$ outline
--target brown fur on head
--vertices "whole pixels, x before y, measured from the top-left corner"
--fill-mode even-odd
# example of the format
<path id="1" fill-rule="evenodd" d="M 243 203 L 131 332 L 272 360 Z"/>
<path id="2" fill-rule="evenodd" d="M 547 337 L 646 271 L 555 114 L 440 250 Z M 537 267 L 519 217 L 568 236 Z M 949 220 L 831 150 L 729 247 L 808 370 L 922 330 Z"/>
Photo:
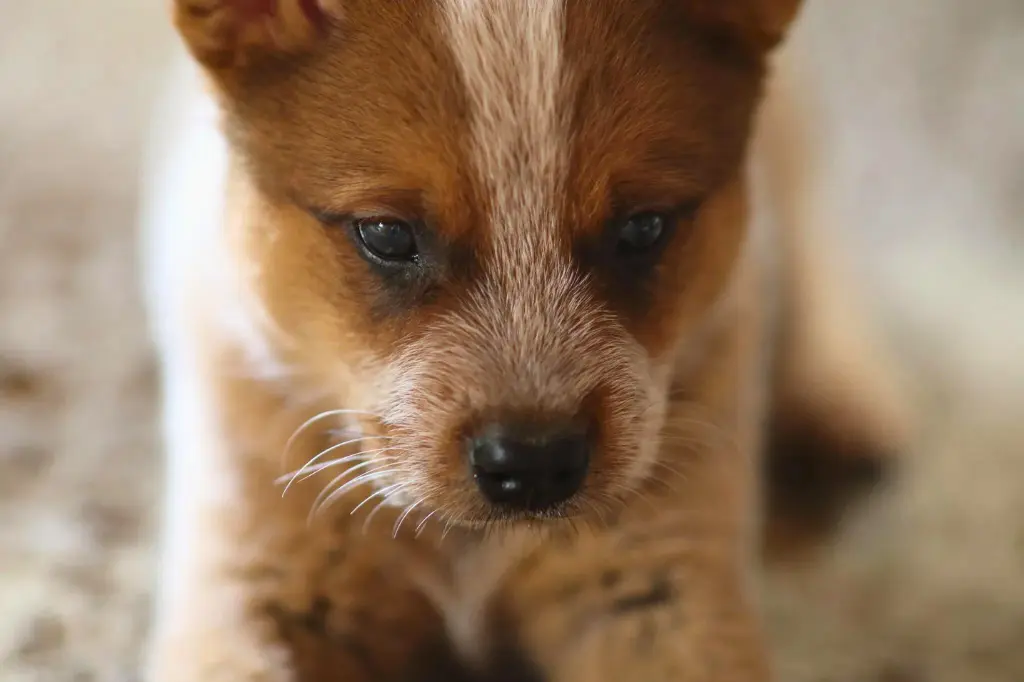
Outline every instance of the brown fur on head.
<path id="1" fill-rule="evenodd" d="M 295 0 L 178 0 L 178 24 L 217 85 L 235 158 L 232 224 L 269 341 L 278 360 L 344 407 L 373 413 L 361 426 L 387 437 L 392 495 L 470 524 L 497 516 L 474 487 L 464 442 L 489 421 L 582 423 L 593 443 L 590 471 L 580 493 L 553 512 L 583 516 L 620 499 L 654 472 L 676 359 L 727 294 L 746 237 L 742 161 L 764 73 L 764 55 L 796 10 L 793 0 L 567 0 L 432 0 L 315 2 Z M 370 217 L 402 221 L 415 232 L 419 259 L 412 265 L 374 262 L 353 226 Z M 666 233 L 646 254 L 622 255 L 615 235 L 631 215 L 653 211 L 666 216 Z"/>

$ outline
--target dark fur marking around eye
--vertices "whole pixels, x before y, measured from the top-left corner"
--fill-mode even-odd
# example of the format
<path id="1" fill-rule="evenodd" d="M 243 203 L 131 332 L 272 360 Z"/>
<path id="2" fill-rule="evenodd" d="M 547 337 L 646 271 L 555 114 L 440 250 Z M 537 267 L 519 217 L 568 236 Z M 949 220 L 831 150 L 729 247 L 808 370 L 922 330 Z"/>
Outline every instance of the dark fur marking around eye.
<path id="1" fill-rule="evenodd" d="M 603 230 L 578 241 L 573 246 L 573 256 L 580 269 L 590 276 L 601 299 L 608 303 L 613 310 L 627 320 L 640 321 L 657 300 L 669 266 L 665 261 L 675 244 L 686 238 L 692 219 L 692 210 L 688 202 L 679 206 L 660 210 L 638 210 L 609 218 Z M 661 226 L 656 240 L 647 246 L 623 249 L 621 237 L 625 226 L 636 220 L 646 220 L 645 216 L 656 216 Z"/>
<path id="2" fill-rule="evenodd" d="M 675 596 L 675 592 L 667 577 L 660 576 L 652 580 L 647 590 L 618 597 L 612 601 L 608 610 L 615 615 L 623 615 L 631 612 L 644 610 L 668 603 Z"/>
<path id="3" fill-rule="evenodd" d="M 422 312 L 436 305 L 444 306 L 445 300 L 454 301 L 470 288 L 480 275 L 480 267 L 472 248 L 462 243 L 440 245 L 432 244 L 435 254 L 433 260 L 414 270 L 399 270 L 389 273 L 377 273 L 366 288 L 372 292 L 370 314 L 375 325 L 386 324 L 396 319 L 408 319 L 411 314 L 417 311 Z M 368 283 L 363 279 L 363 287 Z"/>

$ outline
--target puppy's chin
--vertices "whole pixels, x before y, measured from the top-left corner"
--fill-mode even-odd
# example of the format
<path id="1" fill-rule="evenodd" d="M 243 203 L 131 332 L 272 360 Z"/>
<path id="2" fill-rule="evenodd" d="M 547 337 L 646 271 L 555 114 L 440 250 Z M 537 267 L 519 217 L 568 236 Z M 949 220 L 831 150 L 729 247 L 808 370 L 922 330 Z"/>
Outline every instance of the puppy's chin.
<path id="1" fill-rule="evenodd" d="M 584 494 L 548 509 L 530 511 L 515 510 L 491 504 L 477 497 L 474 501 L 460 508 L 449 504 L 425 505 L 421 512 L 435 515 L 447 525 L 475 534 L 500 536 L 505 533 L 532 532 L 544 533 L 570 531 L 581 526 L 599 526 L 606 523 L 614 514 L 614 507 L 606 502 L 601 508 Z M 401 500 L 394 503 L 401 504 Z"/>
<path id="2" fill-rule="evenodd" d="M 476 518 L 469 516 L 463 522 L 463 526 L 470 530 L 486 531 L 488 535 L 504 533 L 531 532 L 545 533 L 572 528 L 582 523 L 597 523 L 600 517 L 593 513 L 588 515 L 584 510 L 586 500 L 571 501 L 550 509 L 539 511 L 513 511 L 493 506 L 487 513 Z"/>

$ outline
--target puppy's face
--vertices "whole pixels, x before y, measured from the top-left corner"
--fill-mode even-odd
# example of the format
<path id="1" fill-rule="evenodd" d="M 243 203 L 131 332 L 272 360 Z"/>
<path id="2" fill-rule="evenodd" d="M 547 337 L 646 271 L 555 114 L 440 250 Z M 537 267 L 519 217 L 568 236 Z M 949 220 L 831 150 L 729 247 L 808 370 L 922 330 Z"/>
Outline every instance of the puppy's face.
<path id="1" fill-rule="evenodd" d="M 728 286 L 745 233 L 740 168 L 762 75 L 762 46 L 780 26 L 781 0 L 732 0 L 720 4 L 681 0 L 402 0 L 345 0 L 331 16 L 313 2 L 278 2 L 277 15 L 259 16 L 258 3 L 236 1 L 224 21 L 291 22 L 309 34 L 301 51 L 254 49 L 244 65 L 234 64 L 225 50 L 205 53 L 217 77 L 245 199 L 236 216 L 245 234 L 244 256 L 256 266 L 253 285 L 286 359 L 316 377 L 346 407 L 370 412 L 360 425 L 384 438 L 376 480 L 390 500 L 429 509 L 463 523 L 597 513 L 654 473 L 674 359 Z M 204 44 L 194 36 L 207 15 L 186 11 L 178 15 L 198 54 Z"/>

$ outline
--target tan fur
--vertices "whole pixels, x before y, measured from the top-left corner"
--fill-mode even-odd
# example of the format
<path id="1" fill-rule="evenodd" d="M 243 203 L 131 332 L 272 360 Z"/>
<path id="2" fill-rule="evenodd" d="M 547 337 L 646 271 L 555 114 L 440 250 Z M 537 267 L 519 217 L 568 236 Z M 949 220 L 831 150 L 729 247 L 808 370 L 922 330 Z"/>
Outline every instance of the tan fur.
<path id="1" fill-rule="evenodd" d="M 277 14 L 253 13 L 258 1 L 180 2 L 175 4 L 180 31 L 213 80 L 232 147 L 224 233 L 233 279 L 201 268 L 182 280 L 180 321 L 207 413 L 195 436 L 199 480 L 189 496 L 188 551 L 176 554 L 175 593 L 157 622 L 149 678 L 154 682 L 493 679 L 497 667 L 523 664 L 542 679 L 566 682 L 612 680 L 765 681 L 771 676 L 756 606 L 763 433 L 772 398 L 776 414 L 813 414 L 884 449 L 904 421 L 896 410 L 872 405 L 882 390 L 865 375 L 849 381 L 841 369 L 869 358 L 858 318 L 848 317 L 838 336 L 828 334 L 842 286 L 820 271 L 825 247 L 810 240 L 819 216 L 794 201 L 807 188 L 794 154 L 793 111 L 771 108 L 760 134 L 775 177 L 778 223 L 749 234 L 749 188 L 743 161 L 764 51 L 780 39 L 798 4 L 787 0 L 644 0 L 627 11 L 614 2 L 518 4 L 509 0 L 379 3 L 358 0 L 324 7 L 325 27 L 310 21 L 309 3 L 280 0 Z M 466 428 L 491 415 L 511 411 L 587 415 L 600 423 L 601 439 L 587 483 L 560 518 L 493 520 L 467 476 L 458 448 Z M 347 240 L 309 216 L 311 207 L 369 215 L 431 214 L 452 244 L 465 239 L 477 257 L 471 269 L 446 271 L 432 296 L 408 310 L 387 297 Z M 689 200 L 688 192 L 707 193 L 658 268 L 659 286 L 648 296 L 618 298 L 617 281 L 579 273 L 575 242 L 599 239 L 622 186 L 628 201 Z M 690 78 L 684 87 L 650 67 L 655 57 L 636 47 L 603 44 L 649 36 L 652 21 L 687 20 L 710 40 L 654 31 L 665 49 L 676 39 Z M 249 325 L 223 325 L 225 280 L 241 287 Z M 656 172 L 646 165 L 677 149 L 694 158 L 692 173 Z M 373 92 L 366 107 L 345 107 L 354 93 Z M 779 251 L 783 280 L 768 264 L 766 249 Z M 779 291 L 789 315 L 779 318 L 771 298 Z M 686 103 L 706 96 L 714 111 Z M 270 350 L 253 353 L 253 336 Z M 568 21 L 582 32 L 562 35 Z"/>

